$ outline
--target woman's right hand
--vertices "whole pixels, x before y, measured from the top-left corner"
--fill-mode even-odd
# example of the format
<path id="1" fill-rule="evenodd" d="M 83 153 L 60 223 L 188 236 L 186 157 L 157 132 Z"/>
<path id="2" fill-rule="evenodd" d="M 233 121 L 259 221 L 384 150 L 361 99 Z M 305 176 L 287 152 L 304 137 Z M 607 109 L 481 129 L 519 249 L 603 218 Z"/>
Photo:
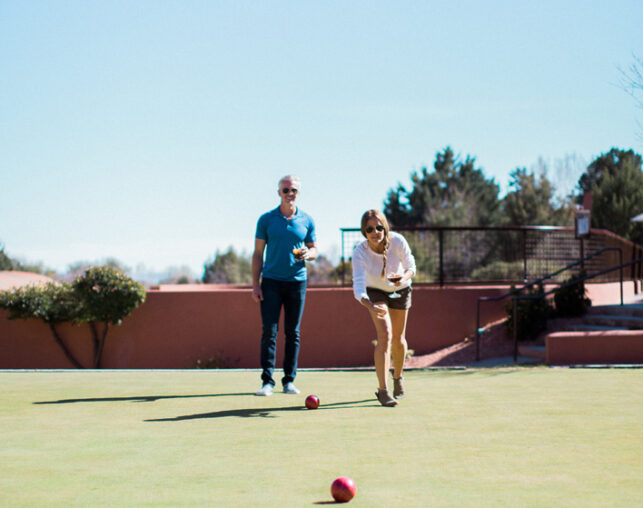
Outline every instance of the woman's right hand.
<path id="1" fill-rule="evenodd" d="M 378 317 L 382 317 L 386 315 L 388 311 L 386 304 L 382 303 L 373 303 L 370 299 L 362 298 L 361 303 L 368 308 L 375 312 Z"/>
<path id="2" fill-rule="evenodd" d="M 373 304 L 372 308 L 376 313 L 378 317 L 385 317 L 388 311 L 388 307 L 383 303 L 376 303 L 378 304 Z"/>

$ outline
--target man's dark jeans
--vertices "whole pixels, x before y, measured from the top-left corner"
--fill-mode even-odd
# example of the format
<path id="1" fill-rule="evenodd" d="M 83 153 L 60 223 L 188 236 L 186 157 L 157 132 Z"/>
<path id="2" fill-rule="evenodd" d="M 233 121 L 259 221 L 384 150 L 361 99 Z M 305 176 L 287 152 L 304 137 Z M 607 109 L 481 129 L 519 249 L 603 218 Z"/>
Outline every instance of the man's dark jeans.
<path id="1" fill-rule="evenodd" d="M 274 386 L 275 382 L 272 377 L 275 365 L 277 333 L 282 305 L 284 309 L 285 347 L 283 366 L 284 374 L 282 385 L 294 381 L 296 376 L 300 341 L 300 323 L 304 307 L 307 281 L 281 281 L 263 278 L 261 285 L 263 299 L 261 303 L 262 330 L 261 347 L 261 363 L 263 384 L 269 383 Z"/>

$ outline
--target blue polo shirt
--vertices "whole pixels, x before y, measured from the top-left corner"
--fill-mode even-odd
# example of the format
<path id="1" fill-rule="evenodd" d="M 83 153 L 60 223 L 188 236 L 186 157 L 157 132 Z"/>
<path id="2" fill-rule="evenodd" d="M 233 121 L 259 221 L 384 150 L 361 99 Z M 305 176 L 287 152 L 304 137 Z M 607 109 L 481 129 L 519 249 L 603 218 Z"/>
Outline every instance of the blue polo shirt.
<path id="1" fill-rule="evenodd" d="M 295 247 L 316 241 L 315 227 L 313 219 L 298 207 L 295 214 L 290 220 L 286 219 L 278 207 L 262 215 L 258 220 L 255 237 L 266 241 L 266 247 L 262 277 L 283 281 L 303 281 L 307 279 L 306 263 L 302 260 L 296 260 L 292 252 Z"/>

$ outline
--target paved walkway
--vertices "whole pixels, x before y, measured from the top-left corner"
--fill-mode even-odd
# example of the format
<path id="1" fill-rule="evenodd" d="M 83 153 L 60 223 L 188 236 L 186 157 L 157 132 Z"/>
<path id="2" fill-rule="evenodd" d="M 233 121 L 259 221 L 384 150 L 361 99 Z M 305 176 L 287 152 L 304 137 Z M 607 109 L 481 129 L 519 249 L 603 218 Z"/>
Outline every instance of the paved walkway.
<path id="1" fill-rule="evenodd" d="M 643 294 L 639 293 L 638 295 L 633 295 L 628 297 L 624 297 L 623 301 L 625 305 L 626 304 L 639 304 L 643 305 Z"/>

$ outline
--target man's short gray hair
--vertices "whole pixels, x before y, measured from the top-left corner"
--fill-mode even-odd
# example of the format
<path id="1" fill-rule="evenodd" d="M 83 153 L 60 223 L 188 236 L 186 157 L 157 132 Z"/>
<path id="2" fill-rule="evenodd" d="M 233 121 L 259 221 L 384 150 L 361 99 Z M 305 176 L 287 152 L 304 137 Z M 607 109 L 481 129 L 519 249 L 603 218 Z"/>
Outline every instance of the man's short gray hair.
<path id="1" fill-rule="evenodd" d="M 285 180 L 289 180 L 294 183 L 298 185 L 296 186 L 301 186 L 301 181 L 299 177 L 294 175 L 286 175 L 281 178 L 278 183 L 278 187 L 280 187 L 281 183 Z"/>

